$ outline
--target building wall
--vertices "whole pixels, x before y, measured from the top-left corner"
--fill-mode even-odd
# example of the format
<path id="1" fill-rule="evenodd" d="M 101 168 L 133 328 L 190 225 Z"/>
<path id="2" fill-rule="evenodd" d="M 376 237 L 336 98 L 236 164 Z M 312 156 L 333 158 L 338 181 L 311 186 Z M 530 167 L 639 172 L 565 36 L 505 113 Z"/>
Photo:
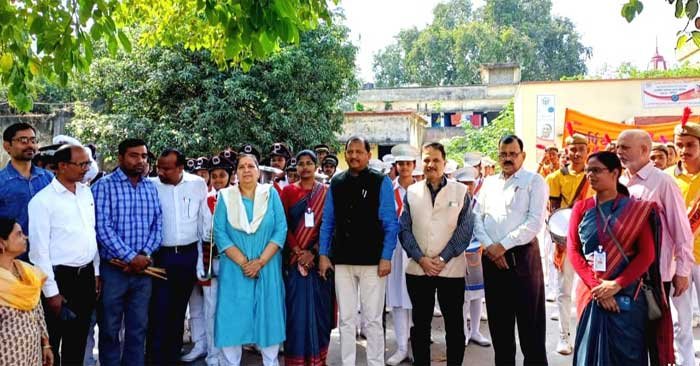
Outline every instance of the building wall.
<path id="1" fill-rule="evenodd" d="M 557 146 L 561 146 L 561 136 L 565 127 L 564 114 L 566 108 L 573 109 L 585 114 L 608 121 L 631 121 L 637 116 L 641 117 L 654 116 L 681 116 L 684 105 L 667 108 L 645 108 L 642 101 L 642 85 L 649 82 L 700 81 L 700 78 L 685 78 L 681 79 L 641 79 L 619 80 L 597 80 L 542 82 L 526 82 L 519 85 L 514 101 L 515 123 L 515 131 L 525 142 L 527 155 L 526 166 L 532 169 L 536 164 L 536 142 L 537 95 L 553 95 L 555 99 L 555 133 Z"/>
<path id="2" fill-rule="evenodd" d="M 64 133 L 64 129 L 66 124 L 73 115 L 71 111 L 58 111 L 51 114 L 23 115 L 18 115 L 0 114 L 0 131 L 4 131 L 6 128 L 15 123 L 22 122 L 28 123 L 35 127 L 39 141 L 38 143 L 39 147 L 52 144 L 53 136 Z M 0 167 L 4 167 L 9 161 L 9 156 L 4 150 L 0 155 Z"/>

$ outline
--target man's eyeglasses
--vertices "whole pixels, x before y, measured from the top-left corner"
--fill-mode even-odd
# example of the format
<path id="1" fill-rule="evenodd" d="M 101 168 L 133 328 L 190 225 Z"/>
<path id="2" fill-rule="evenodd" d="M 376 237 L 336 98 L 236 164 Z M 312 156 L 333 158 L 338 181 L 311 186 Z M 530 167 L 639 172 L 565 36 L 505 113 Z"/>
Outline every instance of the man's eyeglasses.
<path id="1" fill-rule="evenodd" d="M 77 166 L 83 169 L 90 168 L 88 167 L 92 164 L 91 163 L 90 161 L 81 162 L 79 163 L 70 161 L 66 163 L 69 164 Z"/>
<path id="2" fill-rule="evenodd" d="M 13 138 L 12 141 L 19 142 L 20 142 L 23 144 L 29 144 L 27 143 L 36 144 L 38 141 L 39 140 L 35 137 L 31 137 L 23 136 L 21 137 Z"/>
<path id="3" fill-rule="evenodd" d="M 506 153 L 504 152 L 498 154 L 498 158 L 503 160 L 504 159 L 509 158 L 513 159 L 519 156 L 522 152 L 510 152 Z"/>

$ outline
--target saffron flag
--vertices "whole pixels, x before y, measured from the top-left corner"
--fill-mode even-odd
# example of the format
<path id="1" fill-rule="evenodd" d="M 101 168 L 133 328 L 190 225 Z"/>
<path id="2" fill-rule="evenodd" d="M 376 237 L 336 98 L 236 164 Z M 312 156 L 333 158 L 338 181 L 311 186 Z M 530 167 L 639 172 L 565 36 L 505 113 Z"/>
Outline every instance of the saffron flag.
<path id="1" fill-rule="evenodd" d="M 673 133 L 674 127 L 680 123 L 681 116 L 679 116 L 677 121 L 665 123 L 642 125 L 629 125 L 615 122 L 611 122 L 595 118 L 572 109 L 565 109 L 565 123 L 572 128 L 564 128 L 562 139 L 562 147 L 564 139 L 573 133 L 580 133 L 588 138 L 590 151 L 603 150 L 607 144 L 607 139 L 616 140 L 621 132 L 628 129 L 639 129 L 647 131 L 655 142 L 673 141 Z M 694 115 L 690 117 L 690 121 L 696 122 L 700 121 L 700 115 Z"/>

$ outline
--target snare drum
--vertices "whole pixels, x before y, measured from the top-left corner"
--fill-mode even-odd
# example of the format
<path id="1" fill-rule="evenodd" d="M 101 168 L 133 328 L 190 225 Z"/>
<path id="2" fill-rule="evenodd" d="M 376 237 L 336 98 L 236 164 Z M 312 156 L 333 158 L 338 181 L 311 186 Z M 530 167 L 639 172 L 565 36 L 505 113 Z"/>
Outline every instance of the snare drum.
<path id="1" fill-rule="evenodd" d="M 565 246 L 566 244 L 568 232 L 570 217 L 571 219 L 572 208 L 563 208 L 555 211 L 550 217 L 547 223 L 547 227 L 550 234 L 553 242 L 559 245 Z"/>

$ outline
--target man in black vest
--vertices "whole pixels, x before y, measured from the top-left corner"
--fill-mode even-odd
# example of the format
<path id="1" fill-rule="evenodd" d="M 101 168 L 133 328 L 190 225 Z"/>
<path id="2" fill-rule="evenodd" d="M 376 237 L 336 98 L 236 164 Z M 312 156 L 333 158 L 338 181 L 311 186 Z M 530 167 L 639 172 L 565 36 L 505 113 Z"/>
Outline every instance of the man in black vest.
<path id="1" fill-rule="evenodd" d="M 386 277 L 391 271 L 391 257 L 397 242 L 398 222 L 395 211 L 392 185 L 389 179 L 381 173 L 368 169 L 368 164 L 371 157 L 370 146 L 366 138 L 353 135 L 345 145 L 345 157 L 349 169 L 333 177 L 326 198 L 320 235 L 320 254 L 319 273 L 326 280 L 327 270 L 332 269 L 331 258 L 335 264 L 335 283 L 340 316 L 340 336 L 342 365 L 355 366 L 355 335 L 357 320 L 358 287 L 363 318 L 366 322 L 364 330 L 367 340 L 367 366 L 384 366 L 384 339 L 382 321 L 384 307 Z"/>

